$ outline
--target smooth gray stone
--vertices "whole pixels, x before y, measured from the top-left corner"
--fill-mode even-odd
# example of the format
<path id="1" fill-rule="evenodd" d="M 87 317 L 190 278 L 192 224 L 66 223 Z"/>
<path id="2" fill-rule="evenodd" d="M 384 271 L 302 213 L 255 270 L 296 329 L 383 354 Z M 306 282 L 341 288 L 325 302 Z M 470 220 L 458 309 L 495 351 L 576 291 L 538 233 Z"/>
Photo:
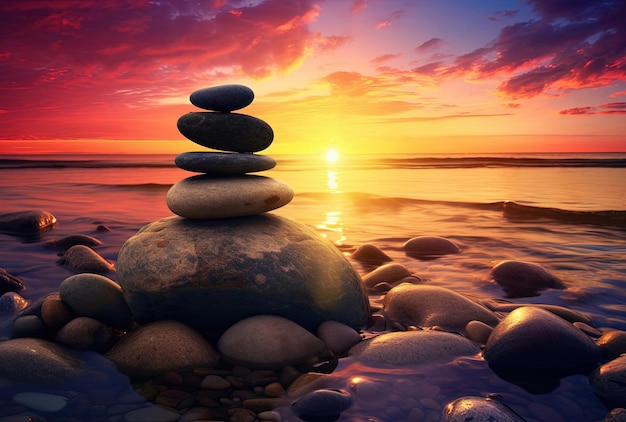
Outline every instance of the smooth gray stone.
<path id="1" fill-rule="evenodd" d="M 213 110 L 223 112 L 228 112 L 244 108 L 252 102 L 254 98 L 254 92 L 247 86 L 236 84 L 229 84 L 199 89 L 193 92 L 190 96 L 190 102 L 197 107 L 207 110 Z"/>
<path id="2" fill-rule="evenodd" d="M 0 232 L 10 234 L 29 236 L 36 235 L 51 228 L 56 222 L 56 218 L 50 212 L 43 210 L 30 210 L 4 214 L 0 214 Z"/>
<path id="3" fill-rule="evenodd" d="M 234 113 L 208 112 L 190 112 L 178 118 L 177 126 L 180 133 L 195 143 L 205 147 L 223 151 L 246 152 L 257 152 L 265 149 L 271 145 L 274 137 L 273 131 L 269 124 L 258 118 L 244 114 Z"/>
<path id="4" fill-rule="evenodd" d="M 219 177 L 207 175 L 197 175 L 182 180 L 173 185 L 167 193 L 166 198 L 166 204 L 173 213 L 185 218 L 196 219 L 217 219 L 238 217 L 259 214 L 279 208 L 289 203 L 293 198 L 294 193 L 290 186 L 279 180 L 263 176 L 249 175 Z"/>
<path id="5" fill-rule="evenodd" d="M 239 153 L 215 152 L 186 152 L 180 154 L 175 157 L 175 164 L 181 169 L 192 172 L 204 173 L 212 175 L 241 175 L 246 173 L 263 171 L 271 169 L 276 166 L 276 160 L 271 157 L 263 155 Z"/>
<path id="6" fill-rule="evenodd" d="M 119 252 L 117 263 L 117 279 L 136 318 L 142 323 L 155 320 L 172 319 L 184 322 L 207 336 L 215 337 L 240 320 L 254 315 L 271 314 L 285 317 L 313 332 L 324 320 L 336 320 L 359 330 L 367 323 L 369 316 L 369 301 L 357 272 L 334 245 L 310 227 L 287 218 L 271 214 L 264 214 L 233 219 L 211 220 L 194 220 L 177 217 L 165 218 L 144 226 L 137 234 L 128 239 Z"/>

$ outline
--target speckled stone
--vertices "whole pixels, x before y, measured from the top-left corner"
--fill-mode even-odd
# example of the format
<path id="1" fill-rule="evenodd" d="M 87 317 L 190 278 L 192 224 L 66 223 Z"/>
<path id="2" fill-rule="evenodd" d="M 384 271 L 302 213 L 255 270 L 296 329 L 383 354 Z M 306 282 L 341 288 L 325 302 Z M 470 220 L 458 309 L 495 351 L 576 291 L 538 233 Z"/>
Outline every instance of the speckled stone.
<path id="1" fill-rule="evenodd" d="M 180 168 L 187 171 L 216 175 L 240 175 L 248 173 L 268 170 L 276 166 L 276 160 L 271 157 L 263 155 L 239 153 L 215 152 L 186 152 L 180 154 L 175 157 L 175 164 Z"/>
<path id="2" fill-rule="evenodd" d="M 182 217 L 193 219 L 215 219 L 239 217 L 259 214 L 279 208 L 287 204 L 292 200 L 294 193 L 289 185 L 279 180 L 263 176 L 252 175 L 234 176 L 218 178 L 207 175 L 198 175 L 181 180 L 172 186 L 166 196 L 166 204 L 172 212 Z"/>
<path id="3" fill-rule="evenodd" d="M 206 112 L 192 112 L 181 116 L 178 120 L 177 126 L 180 133 L 197 144 L 217 150 L 240 152 L 257 152 L 265 149 L 271 145 L 274 137 L 273 131 L 269 124 L 258 118 L 244 114 L 234 113 Z"/>
<path id="4" fill-rule="evenodd" d="M 254 96 L 254 92 L 247 86 L 236 84 L 223 85 L 199 89 L 193 92 L 190 96 L 190 102 L 197 107 L 207 110 L 212 110 L 224 112 L 229 112 L 243 108 L 252 103 Z"/>
<path id="5" fill-rule="evenodd" d="M 492 399 L 480 397 L 462 397 L 448 404 L 445 408 L 445 422 L 485 421 L 514 422 L 524 422 L 524 419 L 521 417 L 510 408 L 504 404 Z"/>

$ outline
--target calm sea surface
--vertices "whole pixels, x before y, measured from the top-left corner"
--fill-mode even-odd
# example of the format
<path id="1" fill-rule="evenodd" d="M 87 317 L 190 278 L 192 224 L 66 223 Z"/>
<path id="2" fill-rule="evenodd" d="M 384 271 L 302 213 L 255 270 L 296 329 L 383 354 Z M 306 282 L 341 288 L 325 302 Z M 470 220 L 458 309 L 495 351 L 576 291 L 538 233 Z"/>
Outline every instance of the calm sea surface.
<path id="1" fill-rule="evenodd" d="M 315 156 L 275 156 L 279 166 L 263 174 L 288 182 L 297 194 L 290 204 L 274 212 L 312 226 L 347 254 L 363 243 L 373 243 L 429 283 L 447 287 L 479 299 L 498 299 L 521 303 L 546 303 L 564 306 L 588 314 L 597 329 L 626 329 L 626 154 L 461 155 L 431 156 L 404 155 L 343 157 L 334 164 Z M 0 213 L 44 208 L 58 217 L 57 225 L 37 242 L 27 242 L 10 235 L 0 234 L 0 266 L 25 281 L 24 297 L 31 301 L 57 289 L 61 281 L 72 274 L 56 264 L 57 252 L 44 246 L 44 241 L 78 233 L 94 235 L 105 243 L 97 251 L 113 263 L 123 242 L 147 222 L 172 215 L 165 204 L 165 194 L 172 184 L 192 174 L 174 167 L 173 156 L 0 156 Z M 343 388 L 355 374 L 390 383 L 406 377 L 415 390 L 405 394 L 420 395 L 426 385 L 438 389 L 432 398 L 438 404 L 466 395 L 500 394 L 511 407 L 530 421 L 552 421 L 555 412 L 565 420 L 601 420 L 608 410 L 594 396 L 584 376 L 567 377 L 556 390 L 536 395 L 496 378 L 480 360 L 469 359 L 442 366 L 381 371 L 348 362 L 341 363 L 334 374 L 338 388 Z M 566 290 L 551 290 L 530 298 L 510 299 L 486 277 L 491 267 L 504 259 L 531 261 L 541 265 L 566 283 Z M 462 248 L 463 253 L 425 262 L 406 256 L 400 247 L 405 240 L 422 234 L 448 237 Z M 382 404 L 358 403 L 346 418 L 375 417 L 386 421 Z M 107 225 L 111 232 L 95 233 L 97 224 Z M 372 269 L 352 261 L 361 275 Z M 576 413 L 566 409 L 575 403 Z"/>

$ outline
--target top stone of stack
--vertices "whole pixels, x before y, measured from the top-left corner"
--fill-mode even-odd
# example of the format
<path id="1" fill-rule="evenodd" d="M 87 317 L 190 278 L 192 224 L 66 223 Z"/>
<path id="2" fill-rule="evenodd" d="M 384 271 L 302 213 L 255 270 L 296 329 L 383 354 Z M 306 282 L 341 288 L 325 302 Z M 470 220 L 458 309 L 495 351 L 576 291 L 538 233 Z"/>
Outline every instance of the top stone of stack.
<path id="1" fill-rule="evenodd" d="M 218 86 L 205 88 L 194 91 L 190 96 L 190 102 L 194 105 L 202 109 L 223 112 L 229 112 L 241 109 L 251 104 L 254 98 L 254 93 L 250 88 L 243 85 L 232 84 Z"/>

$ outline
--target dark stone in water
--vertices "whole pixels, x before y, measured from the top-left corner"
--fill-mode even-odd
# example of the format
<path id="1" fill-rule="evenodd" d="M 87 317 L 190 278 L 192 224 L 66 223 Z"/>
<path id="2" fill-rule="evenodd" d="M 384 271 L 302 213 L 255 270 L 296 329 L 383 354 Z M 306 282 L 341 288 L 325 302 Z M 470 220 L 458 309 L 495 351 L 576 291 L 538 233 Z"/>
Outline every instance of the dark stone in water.
<path id="1" fill-rule="evenodd" d="M 223 85 L 199 89 L 193 92 L 190 96 L 190 102 L 197 107 L 207 110 L 212 110 L 224 112 L 228 112 L 246 107 L 254 100 L 254 93 L 248 86 L 234 84 Z"/>
<path id="2" fill-rule="evenodd" d="M 515 298 L 536 296 L 541 291 L 550 288 L 561 289 L 566 288 L 559 280 L 539 265 L 522 261 L 507 260 L 501 262 L 494 266 L 490 273 L 490 277 L 498 284 L 502 286 L 508 297 Z"/>
<path id="3" fill-rule="evenodd" d="M 268 170 L 276 166 L 276 160 L 271 157 L 263 155 L 253 154 L 218 152 L 184 152 L 175 157 L 175 164 L 181 169 L 193 172 L 204 173 L 212 175 L 237 175 Z"/>
<path id="4" fill-rule="evenodd" d="M 21 279 L 12 275 L 2 268 L 0 268 L 0 295 L 11 291 L 16 292 L 22 290 L 24 287 L 23 283 Z"/>
<path id="5" fill-rule="evenodd" d="M 30 210 L 4 214 L 0 214 L 0 232 L 10 234 L 25 236 L 35 236 L 51 228 L 56 222 L 56 218 L 50 212 L 43 210 Z"/>
<path id="6" fill-rule="evenodd" d="M 76 234 L 78 235 L 70 235 L 57 239 L 46 242 L 46 246 L 57 248 L 65 251 L 73 246 L 78 245 L 82 245 L 90 247 L 103 245 L 101 241 L 93 237 L 86 235 Z"/>
<path id="7" fill-rule="evenodd" d="M 345 390 L 327 389 L 320 389 L 307 394 L 296 401 L 292 406 L 292 410 L 303 420 L 308 422 L 319 421 L 330 421 L 338 419 L 340 414 L 351 406 L 352 400 L 349 393 Z"/>
<path id="8" fill-rule="evenodd" d="M 291 320 L 313 332 L 324 320 L 334 320 L 358 329 L 366 325 L 369 315 L 369 301 L 358 274 L 332 243 L 322 237 L 312 228 L 286 218 L 270 214 L 219 220 L 193 220 L 176 217 L 165 218 L 145 226 L 122 246 L 117 259 L 117 281 L 123 289 L 132 311 L 139 322 L 170 319 L 186 323 L 206 336 L 214 338 L 238 321 L 251 316 L 265 314 L 277 315 Z"/>
<path id="9" fill-rule="evenodd" d="M 177 125 L 179 132 L 192 141 L 205 147 L 224 151 L 232 151 L 244 153 L 249 152 L 256 152 L 266 149 L 272 143 L 274 136 L 272 128 L 264 121 L 255 117 L 243 114 L 235 113 L 205 112 L 193 112 L 183 115 L 178 120 Z"/>

